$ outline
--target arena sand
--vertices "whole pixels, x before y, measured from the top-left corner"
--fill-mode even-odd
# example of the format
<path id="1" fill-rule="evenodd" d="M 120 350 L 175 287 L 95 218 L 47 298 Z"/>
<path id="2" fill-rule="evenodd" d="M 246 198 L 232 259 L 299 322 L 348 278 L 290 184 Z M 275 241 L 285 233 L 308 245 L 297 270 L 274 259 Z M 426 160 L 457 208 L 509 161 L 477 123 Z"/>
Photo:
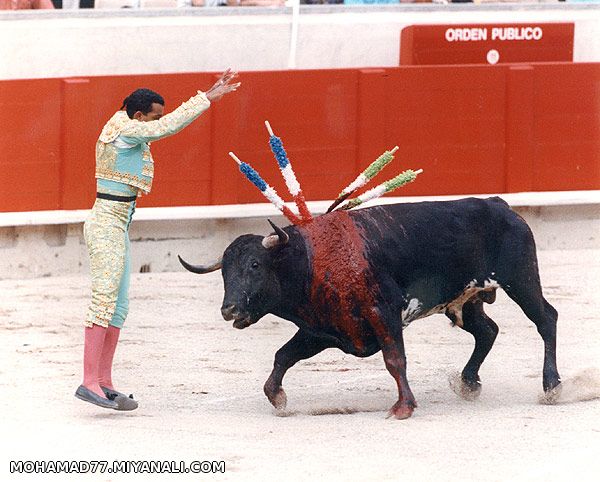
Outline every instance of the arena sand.
<path id="1" fill-rule="evenodd" d="M 562 403 L 552 406 L 540 404 L 543 346 L 534 326 L 502 291 L 487 311 L 500 327 L 500 334 L 481 371 L 483 391 L 477 402 L 462 401 L 450 390 L 448 380 L 464 366 L 473 348 L 473 339 L 440 315 L 417 321 L 405 331 L 409 380 L 419 405 L 412 418 L 403 422 L 385 418 L 397 395 L 394 381 L 385 369 L 381 354 L 361 360 L 332 349 L 291 368 L 283 382 L 289 399 L 286 411 L 276 415 L 261 390 L 271 369 L 274 353 L 296 332 L 293 324 L 270 316 L 241 332 L 220 318 L 222 283 L 219 272 L 199 277 L 190 273 L 138 274 L 132 278 L 130 314 L 116 355 L 115 380 L 118 389 L 134 393 L 141 406 L 134 412 L 122 413 L 100 409 L 75 399 L 73 395 L 82 378 L 83 319 L 89 297 L 89 281 L 86 276 L 0 281 L 0 408 L 2 415 L 2 480 L 305 480 L 566 481 L 599 480 L 600 468 L 600 282 L 600 251 L 596 250 L 539 252 L 540 267 L 545 296 L 559 311 L 558 364 L 565 386 Z M 100 474 L 72 475 L 9 474 L 10 460 L 79 461 L 225 461 L 225 474 Z"/>

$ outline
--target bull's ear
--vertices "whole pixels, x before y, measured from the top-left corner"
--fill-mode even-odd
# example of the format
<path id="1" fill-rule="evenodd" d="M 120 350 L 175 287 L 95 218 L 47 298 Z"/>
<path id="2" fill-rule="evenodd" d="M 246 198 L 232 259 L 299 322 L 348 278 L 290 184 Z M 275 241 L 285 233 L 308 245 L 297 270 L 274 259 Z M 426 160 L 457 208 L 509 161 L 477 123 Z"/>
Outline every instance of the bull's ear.
<path id="1" fill-rule="evenodd" d="M 212 272 L 222 268 L 222 259 L 220 258 L 216 261 L 208 265 L 192 265 L 184 261 L 178 254 L 178 259 L 184 268 L 189 271 L 198 274 L 204 274 Z"/>
<path id="2" fill-rule="evenodd" d="M 282 246 L 288 243 L 289 239 L 289 235 L 282 229 L 277 226 L 268 218 L 269 225 L 270 224 L 274 230 L 276 234 L 267 236 L 263 238 L 262 243 L 263 247 L 267 249 L 273 248 L 277 246 Z"/>

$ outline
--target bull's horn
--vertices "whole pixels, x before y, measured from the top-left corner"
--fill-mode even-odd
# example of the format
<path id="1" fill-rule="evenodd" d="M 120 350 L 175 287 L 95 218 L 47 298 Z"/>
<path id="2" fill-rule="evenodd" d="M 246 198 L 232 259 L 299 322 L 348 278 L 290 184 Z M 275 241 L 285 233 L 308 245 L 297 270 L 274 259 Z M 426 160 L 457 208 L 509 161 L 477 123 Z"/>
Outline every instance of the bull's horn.
<path id="1" fill-rule="evenodd" d="M 284 245 L 288 243 L 289 239 L 289 235 L 282 229 L 277 226 L 268 218 L 268 221 L 274 230 L 276 234 L 267 236 L 263 238 L 262 245 L 267 249 L 269 249 L 279 245 Z"/>
<path id="2" fill-rule="evenodd" d="M 212 272 L 222 268 L 222 259 L 220 258 L 215 262 L 209 265 L 191 265 L 185 261 L 178 255 L 178 259 L 184 268 L 189 271 L 198 274 L 204 274 Z"/>

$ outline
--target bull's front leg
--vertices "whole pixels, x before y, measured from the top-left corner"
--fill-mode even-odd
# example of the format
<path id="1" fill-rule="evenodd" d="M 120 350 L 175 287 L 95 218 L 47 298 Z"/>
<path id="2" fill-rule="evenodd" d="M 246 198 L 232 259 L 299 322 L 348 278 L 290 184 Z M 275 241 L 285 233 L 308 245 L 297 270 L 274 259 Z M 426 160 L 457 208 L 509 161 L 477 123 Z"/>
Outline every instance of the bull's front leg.
<path id="1" fill-rule="evenodd" d="M 274 362 L 274 367 L 264 386 L 264 392 L 271 403 L 277 409 L 284 409 L 287 403 L 287 398 L 285 392 L 282 387 L 282 380 L 287 370 L 301 360 L 309 358 L 319 353 L 325 349 L 335 346 L 331 342 L 311 335 L 300 329 L 290 340 L 277 351 Z"/>
<path id="2" fill-rule="evenodd" d="M 379 315 L 373 323 L 382 351 L 386 367 L 389 372 L 395 380 L 397 384 L 399 395 L 399 399 L 393 406 L 388 413 L 388 417 L 394 416 L 397 419 L 405 419 L 410 417 L 417 406 L 416 401 L 407 381 L 406 368 L 406 359 L 403 338 L 401 323 L 391 317 L 383 318 Z"/>

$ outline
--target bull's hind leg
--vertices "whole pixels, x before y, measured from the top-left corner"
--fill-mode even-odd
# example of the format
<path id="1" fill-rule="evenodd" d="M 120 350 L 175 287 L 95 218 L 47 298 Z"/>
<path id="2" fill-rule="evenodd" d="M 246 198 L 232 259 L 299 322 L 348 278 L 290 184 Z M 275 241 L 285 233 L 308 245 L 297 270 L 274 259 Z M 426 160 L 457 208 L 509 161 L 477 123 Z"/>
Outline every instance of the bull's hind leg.
<path id="1" fill-rule="evenodd" d="M 530 278 L 528 284 L 518 280 L 503 287 L 510 298 L 518 304 L 529 319 L 535 323 L 538 332 L 542 338 L 544 343 L 543 386 L 547 403 L 555 403 L 560 393 L 560 378 L 557 368 L 556 356 L 557 312 L 543 296 L 537 275 L 535 279 Z M 523 281 L 528 279 L 523 277 Z"/>
<path id="2" fill-rule="evenodd" d="M 264 392 L 267 397 L 273 406 L 278 409 L 284 409 L 287 403 L 287 398 L 285 392 L 282 387 L 282 381 L 287 370 L 301 360 L 309 358 L 319 353 L 325 349 L 330 348 L 334 346 L 330 341 L 312 336 L 300 329 L 289 341 L 278 350 L 275 356 L 274 367 L 264 386 Z"/>
<path id="3" fill-rule="evenodd" d="M 462 328 L 466 331 L 472 334 L 475 340 L 475 345 L 473 353 L 462 371 L 460 379 L 458 382 L 451 380 L 451 387 L 458 395 L 467 400 L 475 400 L 479 395 L 481 391 L 481 385 L 479 375 L 479 370 L 484 360 L 491 349 L 498 333 L 498 327 L 494 321 L 485 314 L 483 307 L 482 297 L 478 296 L 472 300 L 464 304 L 462 308 Z"/>
<path id="4" fill-rule="evenodd" d="M 524 238 L 520 240 L 520 249 L 514 249 L 513 243 L 507 243 L 504 256 L 507 261 L 498 271 L 498 281 L 509 297 L 518 304 L 528 318 L 535 324 L 544 344 L 543 386 L 547 403 L 554 403 L 560 393 L 560 377 L 557 369 L 556 356 L 557 311 L 547 301 L 543 295 L 539 275 L 535 245 L 531 232 L 527 229 Z"/>

